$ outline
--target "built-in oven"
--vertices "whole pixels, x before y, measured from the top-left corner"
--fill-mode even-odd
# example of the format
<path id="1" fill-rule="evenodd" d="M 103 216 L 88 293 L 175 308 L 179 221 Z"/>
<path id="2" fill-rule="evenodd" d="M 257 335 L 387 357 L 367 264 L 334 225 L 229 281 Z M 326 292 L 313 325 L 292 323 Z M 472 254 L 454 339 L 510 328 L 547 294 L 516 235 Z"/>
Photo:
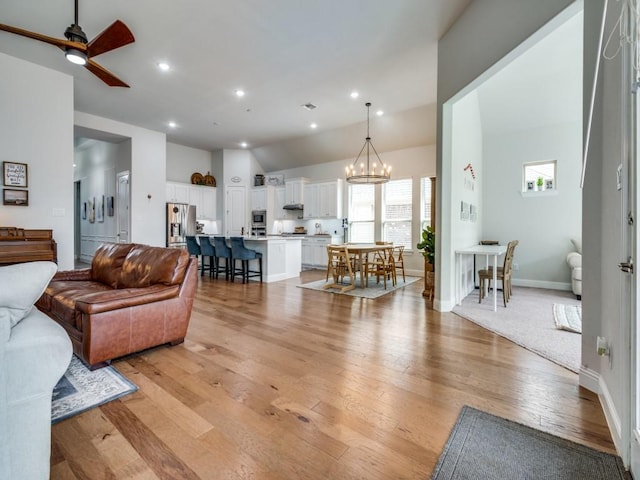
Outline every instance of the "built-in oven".
<path id="1" fill-rule="evenodd" d="M 266 229 L 266 210 L 256 210 L 252 211 L 252 221 L 251 223 L 252 227 L 265 227 Z"/>

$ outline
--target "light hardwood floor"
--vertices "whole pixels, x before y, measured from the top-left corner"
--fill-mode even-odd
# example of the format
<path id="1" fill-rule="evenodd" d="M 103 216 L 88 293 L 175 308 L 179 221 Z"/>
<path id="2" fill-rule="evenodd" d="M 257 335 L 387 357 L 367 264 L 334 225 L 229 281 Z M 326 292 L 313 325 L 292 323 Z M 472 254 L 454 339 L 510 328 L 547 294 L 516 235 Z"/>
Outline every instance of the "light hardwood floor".
<path id="1" fill-rule="evenodd" d="M 365 479 L 428 478 L 463 405 L 469 405 L 607 452 L 616 453 L 597 396 L 579 387 L 577 375 L 453 314 L 441 314 L 428 308 L 419 282 L 373 301 L 298 288 L 299 279 L 267 284 L 245 284 L 200 278 L 186 343 L 175 347 L 161 347 L 114 362 L 114 366 L 140 387 L 135 393 L 52 426 L 51 479 Z M 300 275 L 303 282 L 324 278 L 324 272 L 310 271 Z"/>

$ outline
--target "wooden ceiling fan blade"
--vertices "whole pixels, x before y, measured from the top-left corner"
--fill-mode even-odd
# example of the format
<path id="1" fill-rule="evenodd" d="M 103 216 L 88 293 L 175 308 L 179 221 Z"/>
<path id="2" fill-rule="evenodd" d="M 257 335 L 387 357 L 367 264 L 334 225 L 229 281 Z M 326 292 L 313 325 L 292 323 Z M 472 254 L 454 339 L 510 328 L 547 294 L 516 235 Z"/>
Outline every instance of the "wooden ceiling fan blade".
<path id="1" fill-rule="evenodd" d="M 126 25 L 121 20 L 116 20 L 116 21 L 99 34 L 88 44 L 87 49 L 89 57 L 93 57 L 134 42 L 135 39 L 132 33 Z"/>
<path id="2" fill-rule="evenodd" d="M 98 64 L 90 59 L 89 59 L 85 67 L 92 73 L 102 80 L 103 82 L 112 87 L 122 87 L 129 88 L 129 85 L 124 82 L 103 67 Z"/>
<path id="3" fill-rule="evenodd" d="M 82 43 L 56 38 L 33 32 L 19 28 L 3 24 L 0 24 L 0 30 L 15 34 L 40 41 L 56 46 L 64 50 L 65 48 L 70 47 L 86 52 L 88 47 Z"/>

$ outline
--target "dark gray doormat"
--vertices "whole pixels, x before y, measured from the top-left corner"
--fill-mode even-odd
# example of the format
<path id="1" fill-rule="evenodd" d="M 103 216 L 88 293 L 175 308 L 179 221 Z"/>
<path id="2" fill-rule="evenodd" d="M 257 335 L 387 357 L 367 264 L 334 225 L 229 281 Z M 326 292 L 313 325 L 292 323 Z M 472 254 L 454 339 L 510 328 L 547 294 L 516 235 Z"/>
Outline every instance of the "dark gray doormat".
<path id="1" fill-rule="evenodd" d="M 468 406 L 464 406 L 432 474 L 432 480 L 494 480 L 515 479 L 575 480 L 600 479 L 604 480 L 627 479 L 623 463 L 619 457 L 596 450 L 475 409 Z"/>

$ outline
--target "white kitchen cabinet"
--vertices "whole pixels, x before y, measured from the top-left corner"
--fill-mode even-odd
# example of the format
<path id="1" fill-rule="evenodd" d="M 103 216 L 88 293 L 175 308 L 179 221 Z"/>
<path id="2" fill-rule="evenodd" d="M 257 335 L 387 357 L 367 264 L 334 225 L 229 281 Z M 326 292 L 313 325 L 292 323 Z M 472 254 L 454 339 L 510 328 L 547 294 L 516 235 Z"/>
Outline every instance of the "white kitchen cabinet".
<path id="1" fill-rule="evenodd" d="M 301 261 L 303 265 L 313 265 L 312 240 L 307 238 L 304 238 L 301 243 Z"/>
<path id="2" fill-rule="evenodd" d="M 256 187 L 251 190 L 251 210 L 267 210 L 267 187 Z"/>
<path id="3" fill-rule="evenodd" d="M 274 187 L 274 220 L 281 220 L 287 218 L 287 212 L 283 208 L 286 203 L 286 194 L 284 186 Z"/>
<path id="4" fill-rule="evenodd" d="M 166 202 L 175 203 L 183 203 L 190 204 L 190 184 L 186 184 L 174 182 L 166 182 Z"/>
<path id="5" fill-rule="evenodd" d="M 202 218 L 210 221 L 217 220 L 217 191 L 216 187 L 201 187 L 203 192 L 202 197 Z"/>
<path id="6" fill-rule="evenodd" d="M 343 189 L 342 180 L 339 179 L 334 181 L 321 183 L 317 184 L 318 191 L 317 192 L 318 204 L 317 208 L 318 214 L 317 218 L 342 218 L 342 197 Z"/>
<path id="7" fill-rule="evenodd" d="M 201 220 L 216 220 L 217 215 L 216 206 L 216 187 L 189 185 L 189 199 L 188 204 L 196 206 L 196 219 Z"/>
<path id="8" fill-rule="evenodd" d="M 328 260 L 327 247 L 330 244 L 342 243 L 339 236 L 321 236 L 323 237 L 310 236 L 302 240 L 302 264 L 319 268 L 326 268 Z"/>
<path id="9" fill-rule="evenodd" d="M 308 219 L 312 219 L 319 218 L 320 214 L 318 209 L 319 205 L 318 191 L 318 184 L 307 184 L 303 186 L 304 194 L 304 205 L 303 218 Z"/>
<path id="10" fill-rule="evenodd" d="M 304 178 L 296 178 L 294 179 L 288 179 L 285 183 L 285 204 L 304 204 L 304 185 L 309 182 Z"/>

